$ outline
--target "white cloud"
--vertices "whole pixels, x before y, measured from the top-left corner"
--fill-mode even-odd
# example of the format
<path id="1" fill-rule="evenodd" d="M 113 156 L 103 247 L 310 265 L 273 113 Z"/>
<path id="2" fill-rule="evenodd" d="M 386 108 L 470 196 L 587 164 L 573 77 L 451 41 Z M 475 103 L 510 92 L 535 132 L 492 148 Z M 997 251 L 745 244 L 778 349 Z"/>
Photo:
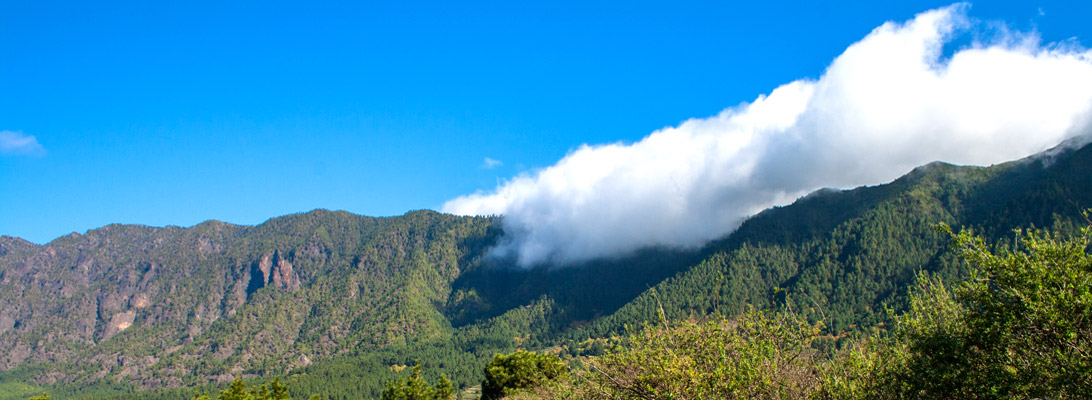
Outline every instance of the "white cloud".
<path id="1" fill-rule="evenodd" d="M 11 155 L 28 155 L 39 156 L 44 155 L 45 149 L 39 143 L 35 137 L 31 135 L 27 135 L 21 132 L 4 130 L 0 132 L 0 154 Z"/>
<path id="2" fill-rule="evenodd" d="M 482 168 L 488 169 L 492 169 L 499 166 L 503 165 L 502 161 L 497 160 L 487 157 L 485 157 L 482 164 Z"/>
<path id="3" fill-rule="evenodd" d="M 889 181 L 931 160 L 983 165 L 1024 157 L 1051 147 L 1067 139 L 1087 136 L 1092 115 L 1092 53 L 1073 43 L 1041 46 L 1036 35 L 1001 30 L 989 43 L 977 43 L 943 58 L 942 48 L 953 36 L 974 26 L 966 15 L 967 6 L 960 4 L 919 14 L 907 23 L 886 22 L 837 57 L 818 80 L 799 80 L 781 86 L 747 104 L 725 110 L 714 117 L 694 119 L 654 132 L 635 144 L 584 145 L 550 167 L 506 181 L 493 190 L 451 199 L 442 210 L 458 214 L 504 214 L 505 235 L 494 254 L 515 256 L 521 265 L 573 262 L 622 254 L 650 245 L 695 247 L 734 230 L 743 219 L 770 206 L 784 204 L 822 187 L 846 188 Z"/>

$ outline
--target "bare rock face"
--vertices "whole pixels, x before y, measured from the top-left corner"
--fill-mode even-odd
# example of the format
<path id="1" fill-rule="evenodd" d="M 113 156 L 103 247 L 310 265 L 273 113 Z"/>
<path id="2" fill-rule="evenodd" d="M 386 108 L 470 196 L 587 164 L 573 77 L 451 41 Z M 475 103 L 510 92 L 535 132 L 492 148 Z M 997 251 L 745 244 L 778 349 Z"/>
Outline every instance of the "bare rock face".
<path id="1" fill-rule="evenodd" d="M 273 268 L 271 272 L 270 281 L 275 286 L 293 291 L 298 290 L 300 286 L 299 278 L 293 269 L 292 263 L 275 253 Z"/>
<path id="2" fill-rule="evenodd" d="M 272 255 L 267 254 L 263 255 L 261 259 L 258 264 L 259 271 L 260 269 L 263 286 L 269 283 L 270 279 L 270 275 L 272 271 L 273 265 L 273 259 L 276 258 L 279 260 L 279 254 L 276 250 Z"/>
<path id="3" fill-rule="evenodd" d="M 5 311 L 0 311 L 0 336 L 6 332 L 11 329 L 15 326 L 16 320 Z"/>
<path id="4" fill-rule="evenodd" d="M 130 298 L 129 303 L 130 307 L 137 308 L 139 309 L 148 307 L 150 303 L 149 299 L 147 295 L 143 293 L 140 293 L 135 295 Z"/>
<path id="5" fill-rule="evenodd" d="M 300 280 L 290 261 L 282 256 L 280 252 L 275 250 L 272 254 L 267 254 L 263 255 L 257 264 L 251 271 L 250 284 L 247 291 L 249 293 L 260 288 L 270 285 L 291 291 L 299 290 L 300 286 Z"/>
<path id="6" fill-rule="evenodd" d="M 103 340 L 109 339 L 118 333 L 132 326 L 136 315 L 134 311 L 130 310 L 113 315 L 106 327 L 104 334 Z"/>

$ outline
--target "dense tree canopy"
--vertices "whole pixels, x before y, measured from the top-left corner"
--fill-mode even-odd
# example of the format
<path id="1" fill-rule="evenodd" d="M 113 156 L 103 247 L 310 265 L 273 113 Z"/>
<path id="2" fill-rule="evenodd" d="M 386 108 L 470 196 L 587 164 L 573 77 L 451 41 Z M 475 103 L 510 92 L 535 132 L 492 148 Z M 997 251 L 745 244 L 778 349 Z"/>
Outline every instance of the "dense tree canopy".
<path id="1" fill-rule="evenodd" d="M 482 383 L 482 400 L 494 400 L 518 393 L 523 390 L 540 386 L 548 382 L 567 375 L 569 371 L 565 363 L 558 356 L 551 354 L 530 352 L 521 350 L 508 354 L 496 354 L 493 359 L 484 369 L 485 379 Z"/>
<path id="2" fill-rule="evenodd" d="M 565 268 L 518 269 L 486 254 L 501 236 L 499 218 L 465 218 L 424 211 L 391 218 L 368 218 L 341 212 L 318 211 L 276 218 L 253 228 L 210 222 L 190 228 L 160 228 L 114 225 L 40 246 L 0 236 L 0 298 L 12 305 L 0 318 L 0 367 L 0 392 L 0 400 L 21 400 L 45 392 L 58 399 L 78 398 L 188 400 L 195 389 L 218 394 L 223 375 L 238 374 L 260 382 L 279 375 L 295 399 L 315 394 L 333 400 L 381 397 L 388 383 L 407 376 L 397 368 L 421 360 L 421 378 L 434 383 L 443 373 L 454 387 L 465 389 L 482 383 L 491 357 L 521 348 L 559 354 L 579 372 L 559 381 L 588 379 L 579 367 L 618 349 L 650 321 L 665 332 L 687 335 L 689 321 L 702 321 L 709 331 L 697 335 L 752 335 L 730 327 L 762 316 L 785 326 L 823 327 L 800 341 L 806 350 L 798 358 L 818 357 L 815 386 L 797 386 L 808 393 L 838 393 L 852 399 L 862 393 L 937 393 L 970 376 L 998 393 L 1037 393 L 1039 385 L 1086 382 L 1086 313 L 1080 286 L 1058 280 L 1081 276 L 1078 269 L 990 269 L 1001 260 L 1046 260 L 1030 250 L 1077 232 L 1083 221 L 1077 205 L 1092 205 L 1092 147 L 984 168 L 930 164 L 886 185 L 818 192 L 744 221 L 736 232 L 699 249 L 645 249 L 637 253 Z M 965 227 L 984 239 L 951 248 L 948 235 L 933 228 L 939 223 Z M 1052 234 L 1012 235 L 1013 227 L 1047 228 Z M 916 383 L 907 380 L 931 365 L 934 378 Z M 1043 343 L 1068 345 L 1073 351 L 1043 352 Z M 968 249 L 988 250 L 997 257 L 974 259 Z M 1026 365 L 1051 365 L 1047 372 L 1027 373 Z M 1026 282 L 994 294 L 999 282 Z M 972 366 L 997 365 L 997 370 L 970 370 Z M 121 332 L 106 327 L 131 324 Z M 1082 261 L 1071 252 L 1070 265 Z M 965 357 L 968 347 L 979 355 Z"/>
<path id="3" fill-rule="evenodd" d="M 571 378 L 538 391 L 530 398 L 633 399 L 805 399 L 864 399 L 919 398 L 930 399 L 1087 398 L 1092 391 L 1092 255 L 1092 228 L 1071 237 L 1034 230 L 1019 233 L 1014 242 L 994 247 L 966 231 L 956 235 L 945 225 L 940 230 L 953 238 L 955 250 L 972 266 L 969 278 L 949 285 L 926 273 L 920 274 L 907 311 L 894 317 L 894 326 L 831 353 L 825 344 L 822 325 L 813 325 L 791 311 L 775 313 L 750 311 L 733 320 L 714 318 L 706 322 L 684 322 L 647 327 L 604 356 L 588 359 L 586 368 Z"/>

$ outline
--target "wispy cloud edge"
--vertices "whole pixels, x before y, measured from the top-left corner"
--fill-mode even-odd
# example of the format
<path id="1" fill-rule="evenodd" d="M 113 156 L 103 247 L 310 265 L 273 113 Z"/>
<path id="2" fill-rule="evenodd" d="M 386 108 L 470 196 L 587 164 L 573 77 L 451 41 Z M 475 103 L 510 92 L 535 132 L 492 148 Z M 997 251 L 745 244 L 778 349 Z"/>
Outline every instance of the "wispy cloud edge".
<path id="1" fill-rule="evenodd" d="M 503 162 L 489 157 L 485 157 L 481 165 L 482 168 L 487 169 L 492 169 L 503 165 Z"/>
<path id="2" fill-rule="evenodd" d="M 43 156 L 46 152 L 43 146 L 38 142 L 36 137 L 32 135 L 27 135 L 20 131 L 0 130 L 0 154 L 9 155 L 18 155 Z"/>

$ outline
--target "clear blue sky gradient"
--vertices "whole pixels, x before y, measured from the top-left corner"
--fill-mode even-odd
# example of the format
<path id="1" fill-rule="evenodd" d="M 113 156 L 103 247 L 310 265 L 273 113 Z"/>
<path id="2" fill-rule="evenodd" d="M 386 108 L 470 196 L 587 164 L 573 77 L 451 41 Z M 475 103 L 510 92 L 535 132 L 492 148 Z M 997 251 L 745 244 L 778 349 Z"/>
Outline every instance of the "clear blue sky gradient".
<path id="1" fill-rule="evenodd" d="M 498 181 L 551 164 L 582 143 L 634 142 L 655 130 L 694 117 L 707 117 L 797 79 L 819 76 L 832 58 L 886 20 L 905 21 L 918 12 L 950 4 L 941 1 L 781 2 L 449 2 L 240 3 L 236 2 L 69 2 L 0 0 L 0 129 L 34 135 L 46 151 L 38 155 L 0 154 L 0 233 L 39 242 L 113 223 L 189 226 L 210 219 L 253 225 L 272 217 L 323 207 L 379 217 L 439 206 L 449 198 L 495 187 Z M 1038 31 L 1046 43 L 1075 37 L 1087 47 L 1092 39 L 1092 7 L 1076 1 L 974 2 L 971 17 L 1006 21 L 1012 29 Z M 485 157 L 504 163 L 487 169 Z"/>

